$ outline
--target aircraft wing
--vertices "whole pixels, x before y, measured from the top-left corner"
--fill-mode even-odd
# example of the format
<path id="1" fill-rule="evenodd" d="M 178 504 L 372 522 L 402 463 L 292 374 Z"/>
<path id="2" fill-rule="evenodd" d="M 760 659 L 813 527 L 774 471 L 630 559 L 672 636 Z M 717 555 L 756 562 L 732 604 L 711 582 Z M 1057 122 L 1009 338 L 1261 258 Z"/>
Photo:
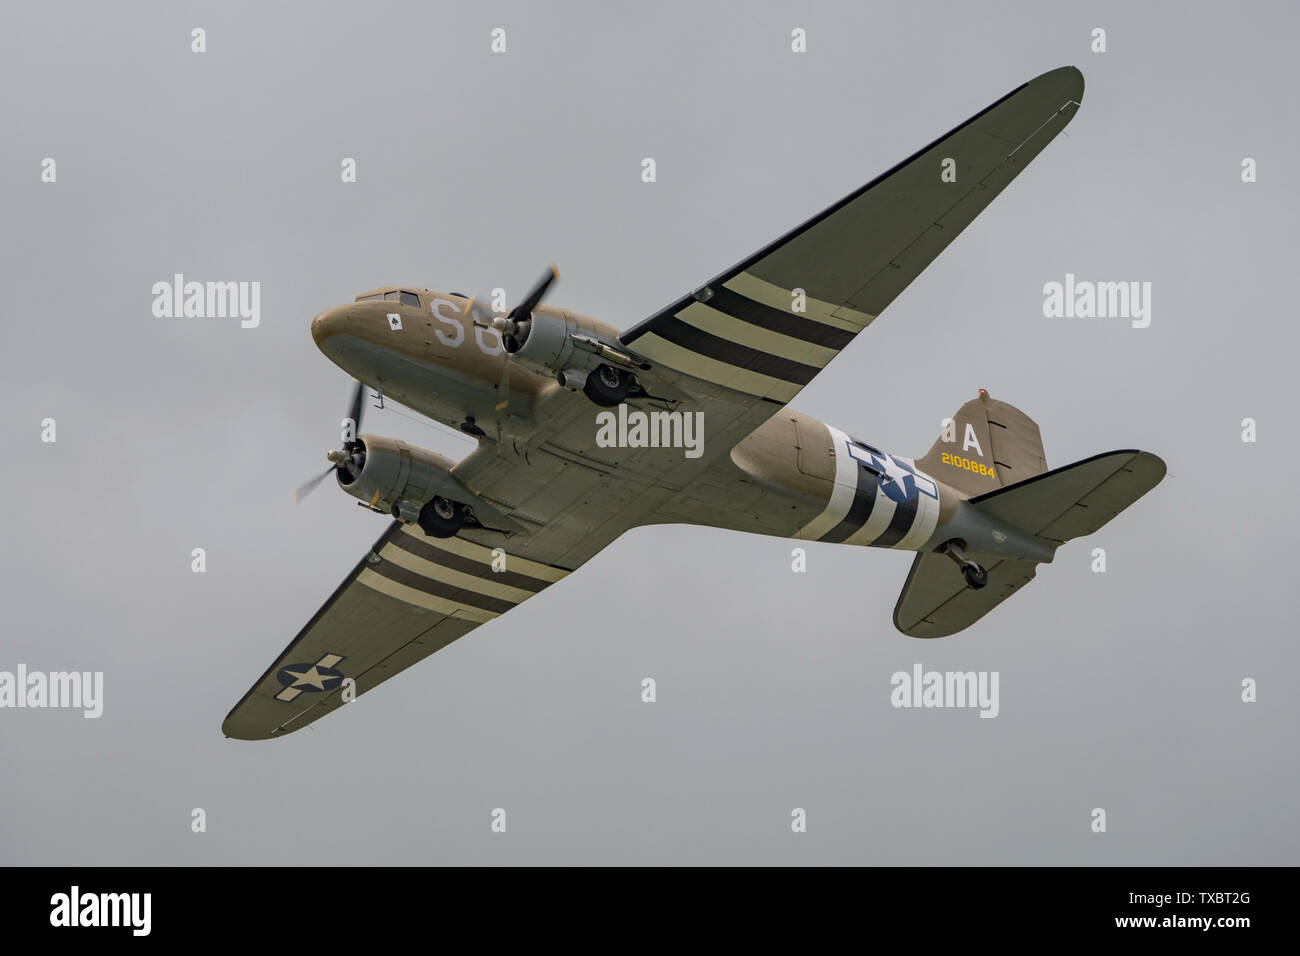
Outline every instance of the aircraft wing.
<path id="1" fill-rule="evenodd" d="M 427 537 L 416 527 L 394 521 L 328 600 L 230 712 L 222 726 L 225 736 L 243 739 L 266 739 L 290 733 L 328 714 L 345 702 L 346 679 L 353 679 L 356 697 L 562 579 L 572 570 L 526 559 L 513 544 L 502 571 L 493 571 L 493 549 L 460 536 L 447 539 Z"/>
<path id="2" fill-rule="evenodd" d="M 900 164 L 701 287 L 624 333 L 621 342 L 650 361 L 735 393 L 742 402 L 786 404 L 862 330 L 974 219 L 1023 168 L 1067 125 L 1079 108 L 1084 86 L 1081 73 L 1066 66 L 1029 81 Z"/>

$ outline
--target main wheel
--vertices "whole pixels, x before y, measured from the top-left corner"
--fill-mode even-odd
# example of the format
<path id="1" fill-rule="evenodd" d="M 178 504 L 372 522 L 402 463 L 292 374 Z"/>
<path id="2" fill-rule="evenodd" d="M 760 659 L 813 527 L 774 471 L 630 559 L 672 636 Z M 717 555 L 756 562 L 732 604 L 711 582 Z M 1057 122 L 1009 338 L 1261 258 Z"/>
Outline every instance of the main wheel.
<path id="1" fill-rule="evenodd" d="M 460 503 L 436 496 L 422 507 L 417 521 L 422 530 L 429 536 L 440 538 L 448 538 L 456 535 L 464 525 L 466 518 L 466 508 Z"/>
<path id="2" fill-rule="evenodd" d="M 980 565 L 971 563 L 963 566 L 962 571 L 964 577 L 967 584 L 970 588 L 978 590 L 986 586 L 988 582 L 988 572 Z"/>
<path id="3" fill-rule="evenodd" d="M 624 370 L 615 368 L 603 363 L 589 374 L 583 388 L 584 394 L 597 405 L 606 406 L 616 406 L 626 398 L 630 385 L 630 375 Z"/>

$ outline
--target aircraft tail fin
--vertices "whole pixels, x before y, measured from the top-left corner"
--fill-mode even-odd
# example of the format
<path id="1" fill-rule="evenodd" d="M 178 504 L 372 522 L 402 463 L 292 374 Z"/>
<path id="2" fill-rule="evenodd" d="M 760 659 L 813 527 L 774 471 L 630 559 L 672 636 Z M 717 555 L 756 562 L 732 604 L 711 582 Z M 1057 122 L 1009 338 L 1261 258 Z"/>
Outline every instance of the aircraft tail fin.
<path id="1" fill-rule="evenodd" d="M 978 397 L 965 403 L 953 417 L 951 427 L 946 427 L 928 453 L 915 463 L 922 470 L 952 487 L 971 496 L 979 495 L 1017 483 L 1046 471 L 1047 466 L 1039 428 L 1035 422 L 1018 409 L 1004 402 L 994 400 L 981 388 Z"/>

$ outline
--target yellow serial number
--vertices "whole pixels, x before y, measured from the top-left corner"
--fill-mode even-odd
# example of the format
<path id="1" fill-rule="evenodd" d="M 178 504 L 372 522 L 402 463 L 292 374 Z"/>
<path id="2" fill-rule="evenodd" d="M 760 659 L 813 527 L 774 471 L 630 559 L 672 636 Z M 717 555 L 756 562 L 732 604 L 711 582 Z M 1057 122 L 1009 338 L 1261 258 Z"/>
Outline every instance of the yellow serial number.
<path id="1" fill-rule="evenodd" d="M 949 453 L 943 453 L 941 461 L 945 464 L 992 478 L 996 478 L 994 470 L 982 463 Z"/>

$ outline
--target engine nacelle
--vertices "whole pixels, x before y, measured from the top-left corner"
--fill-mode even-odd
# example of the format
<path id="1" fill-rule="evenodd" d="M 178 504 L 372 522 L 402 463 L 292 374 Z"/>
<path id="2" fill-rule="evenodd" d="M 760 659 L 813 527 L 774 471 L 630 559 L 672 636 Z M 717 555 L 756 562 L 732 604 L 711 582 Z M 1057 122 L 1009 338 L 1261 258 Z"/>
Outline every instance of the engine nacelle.
<path id="1" fill-rule="evenodd" d="M 579 348 L 573 339 L 575 334 L 586 336 L 584 331 L 573 320 L 535 313 L 513 338 L 519 345 L 512 353 L 512 359 L 548 377 L 554 377 L 567 370 L 590 371 L 600 362 L 599 356 L 588 349 Z M 507 349 L 513 343 L 507 340 Z"/>
<path id="2" fill-rule="evenodd" d="M 564 388 L 585 393 L 594 403 L 604 406 L 616 405 L 625 399 L 633 382 L 631 369 L 636 360 L 602 335 L 583 326 L 573 319 L 535 313 L 529 319 L 518 322 L 514 333 L 502 336 L 511 359 L 555 380 Z"/>
<path id="3" fill-rule="evenodd" d="M 406 522 L 415 521 L 421 506 L 436 495 L 457 498 L 460 485 L 449 475 L 454 463 L 441 455 L 410 445 L 398 439 L 372 435 L 358 436 L 364 455 L 364 462 L 358 474 L 342 470 L 337 471 L 338 483 L 343 490 L 373 507 L 391 513 Z"/>

